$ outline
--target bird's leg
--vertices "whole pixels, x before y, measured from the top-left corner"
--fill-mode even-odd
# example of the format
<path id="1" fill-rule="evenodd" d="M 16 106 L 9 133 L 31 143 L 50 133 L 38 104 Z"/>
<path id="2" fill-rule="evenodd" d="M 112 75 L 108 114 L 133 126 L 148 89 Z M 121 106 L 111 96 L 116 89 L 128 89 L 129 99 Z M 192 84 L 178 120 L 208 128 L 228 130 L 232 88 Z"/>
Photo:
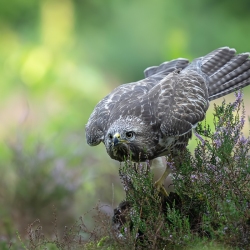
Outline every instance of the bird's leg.
<path id="1" fill-rule="evenodd" d="M 156 189 L 160 192 L 166 197 L 168 196 L 168 192 L 166 190 L 164 186 L 164 182 L 169 174 L 171 173 L 171 167 L 170 167 L 172 164 L 173 160 L 171 156 L 166 157 L 168 158 L 165 162 L 166 168 L 164 172 L 161 176 L 155 183 L 155 185 L 154 183 Z M 165 156 L 164 158 L 166 159 Z"/>
<path id="2" fill-rule="evenodd" d="M 167 198 L 168 194 L 164 186 L 164 182 L 167 177 L 171 172 L 171 170 L 169 166 L 167 165 L 165 170 L 161 177 L 156 181 L 154 185 L 155 185 L 156 189 L 160 192 L 165 196 L 166 196 Z"/>

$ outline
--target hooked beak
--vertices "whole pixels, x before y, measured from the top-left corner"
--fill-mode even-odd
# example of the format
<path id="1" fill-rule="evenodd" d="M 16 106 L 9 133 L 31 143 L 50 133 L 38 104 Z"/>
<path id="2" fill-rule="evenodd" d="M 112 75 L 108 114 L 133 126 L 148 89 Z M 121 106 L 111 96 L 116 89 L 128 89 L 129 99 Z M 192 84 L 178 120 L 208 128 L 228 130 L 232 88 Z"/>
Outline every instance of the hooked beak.
<path id="1" fill-rule="evenodd" d="M 113 140 L 114 146 L 115 146 L 121 143 L 127 143 L 127 140 L 125 140 L 121 139 L 120 135 L 121 134 L 117 133 L 113 136 Z"/>

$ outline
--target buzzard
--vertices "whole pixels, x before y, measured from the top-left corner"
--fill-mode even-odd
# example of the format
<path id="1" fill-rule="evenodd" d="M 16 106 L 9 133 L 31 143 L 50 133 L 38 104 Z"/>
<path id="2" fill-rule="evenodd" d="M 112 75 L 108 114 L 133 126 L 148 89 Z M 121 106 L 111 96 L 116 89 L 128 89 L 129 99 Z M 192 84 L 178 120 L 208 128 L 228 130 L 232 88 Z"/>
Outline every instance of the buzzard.
<path id="1" fill-rule="evenodd" d="M 233 92 L 250 84 L 250 66 L 249 53 L 236 54 L 236 50 L 228 47 L 221 47 L 202 57 L 197 58 L 190 62 L 186 59 L 180 58 L 167 62 L 165 62 L 158 66 L 149 67 L 144 72 L 146 78 L 136 82 L 120 85 L 98 103 L 91 115 L 86 126 L 86 137 L 88 145 L 95 146 L 103 142 L 110 157 L 121 162 L 128 156 L 135 162 L 142 162 L 146 160 L 152 160 L 158 157 L 170 155 L 175 156 L 178 152 L 186 147 L 192 134 L 192 130 L 198 123 L 204 119 L 210 101 Z M 161 185 L 169 170 L 166 170 L 159 183 Z"/>

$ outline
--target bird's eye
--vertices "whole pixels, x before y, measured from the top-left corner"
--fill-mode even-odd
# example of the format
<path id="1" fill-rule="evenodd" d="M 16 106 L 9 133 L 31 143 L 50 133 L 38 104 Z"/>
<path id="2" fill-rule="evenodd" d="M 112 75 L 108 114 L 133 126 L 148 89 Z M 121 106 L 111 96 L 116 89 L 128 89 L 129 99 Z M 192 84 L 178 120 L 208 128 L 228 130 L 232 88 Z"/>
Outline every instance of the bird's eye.
<path id="1" fill-rule="evenodd" d="M 133 138 L 134 134 L 135 133 L 131 131 L 126 133 L 126 137 L 129 139 Z"/>
<path id="2" fill-rule="evenodd" d="M 108 138 L 111 139 L 113 138 L 112 134 L 108 134 Z"/>

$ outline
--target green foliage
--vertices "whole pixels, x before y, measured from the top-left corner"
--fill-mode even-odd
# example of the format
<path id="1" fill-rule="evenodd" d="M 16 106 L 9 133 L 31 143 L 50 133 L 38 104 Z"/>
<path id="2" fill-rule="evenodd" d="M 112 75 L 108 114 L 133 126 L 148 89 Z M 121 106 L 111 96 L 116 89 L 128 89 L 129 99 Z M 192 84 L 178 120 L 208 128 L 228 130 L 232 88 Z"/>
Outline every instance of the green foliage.
<path id="1" fill-rule="evenodd" d="M 18 144 L 9 145 L 9 152 L 11 160 L 7 166 L 14 172 L 1 173 L 3 178 L 0 184 L 0 190 L 4 190 L 0 198 L 1 203 L 4 204 L 0 209 L 2 227 L 0 232 L 5 233 L 11 238 L 16 230 L 20 230 L 22 235 L 27 226 L 30 222 L 30 218 L 39 218 L 47 224 L 50 220 L 49 216 L 44 214 L 44 210 L 55 206 L 63 211 L 62 213 L 68 213 L 68 217 L 61 221 L 67 223 L 74 221 L 74 215 L 72 214 L 71 205 L 75 197 L 76 190 L 79 188 L 80 184 L 79 170 L 72 166 L 70 170 L 66 168 L 67 163 L 65 159 L 55 157 L 55 153 L 51 149 L 47 148 L 40 144 L 34 148 L 30 148 L 28 143 L 25 143 L 20 139 Z M 0 162 L 0 169 L 3 170 L 6 166 Z M 48 227 L 44 228 L 51 232 Z"/>
<path id="2" fill-rule="evenodd" d="M 198 126 L 195 134 L 198 139 L 198 143 L 193 155 L 187 150 L 183 152 L 172 161 L 166 163 L 171 166 L 175 191 L 166 197 L 155 188 L 149 162 L 136 164 L 127 159 L 120 167 L 119 173 L 125 191 L 126 197 L 114 211 L 112 222 L 110 217 L 102 213 L 100 207 L 96 209 L 97 213 L 94 219 L 97 224 L 93 230 L 89 230 L 81 217 L 71 228 L 66 228 L 61 238 L 58 233 L 56 212 L 54 210 L 54 220 L 53 225 L 54 237 L 50 238 L 45 237 L 39 220 L 37 220 L 28 227 L 29 240 L 25 241 L 18 235 L 21 244 L 24 249 L 42 249 L 46 246 L 50 249 L 108 249 L 191 249 L 195 246 L 201 246 L 201 249 L 248 249 L 250 242 L 250 212 L 249 208 L 250 196 L 249 174 L 250 168 L 250 137 L 245 138 L 242 132 L 245 120 L 245 114 L 242 97 L 242 92 L 237 92 L 235 102 L 227 104 L 223 102 L 221 106 L 214 105 L 214 123 L 215 131 L 213 132 L 207 124 Z"/>
<path id="3" fill-rule="evenodd" d="M 126 249 L 133 247 L 136 245 L 137 249 L 163 249 L 164 247 L 185 246 L 192 246 L 192 244 L 198 240 L 197 234 L 192 234 L 189 217 L 184 212 L 179 195 L 172 193 L 166 199 L 154 186 L 153 177 L 150 171 L 149 163 L 143 166 L 143 164 L 135 164 L 127 160 L 124 165 L 121 165 L 119 173 L 123 183 L 126 194 L 126 201 L 122 202 L 127 204 L 125 208 L 122 204 L 116 211 L 113 219 L 114 223 L 119 230 L 121 234 L 122 241 L 120 241 L 120 247 Z"/>
<path id="4" fill-rule="evenodd" d="M 124 165 L 121 165 L 119 172 L 121 178 L 126 192 L 126 201 L 128 205 L 129 209 L 129 214 L 125 214 L 130 216 L 130 225 L 126 225 L 124 229 L 124 236 L 127 241 L 132 240 L 131 247 L 134 245 L 134 239 L 138 239 L 139 243 L 142 247 L 145 245 L 145 240 L 148 241 L 145 237 L 145 232 L 149 233 L 149 230 L 152 235 L 157 231 L 158 223 L 163 220 L 163 214 L 161 213 L 162 207 L 162 203 L 161 199 L 158 194 L 158 191 L 154 188 L 153 181 L 153 177 L 150 171 L 150 167 L 148 162 L 144 168 L 142 164 L 135 164 L 128 160 Z M 127 234 L 129 229 L 133 229 L 129 233 L 129 240 L 127 240 Z M 115 222 L 116 223 L 120 223 L 119 216 Z"/>
<path id="5" fill-rule="evenodd" d="M 120 167 L 119 173 L 127 197 L 114 211 L 112 222 L 109 216 L 102 214 L 100 208 L 97 207 L 96 226 L 93 230 L 89 230 L 81 217 L 71 228 L 66 228 L 61 238 L 57 231 L 57 218 L 55 213 L 53 225 L 54 235 L 52 239 L 45 237 L 39 220 L 31 224 L 27 230 L 29 238 L 28 242 L 23 240 L 18 234 L 21 246 L 25 249 L 42 249 L 46 246 L 50 249 L 101 249 L 191 249 L 195 246 L 201 246 L 197 249 L 248 249 L 250 242 L 250 212 L 249 208 L 250 196 L 249 174 L 250 168 L 249 152 L 250 148 L 250 137 L 245 138 L 242 132 L 245 120 L 245 112 L 242 97 L 242 92 L 237 92 L 235 102 L 227 104 L 223 102 L 221 106 L 215 105 L 214 110 L 214 123 L 215 131 L 212 131 L 209 125 L 198 125 L 195 133 L 198 140 L 198 143 L 193 155 L 187 149 L 172 161 L 166 163 L 171 166 L 175 191 L 166 197 L 155 188 L 149 162 L 136 164 L 127 159 Z M 20 158 L 17 151 L 15 157 Z M 2 246 L 6 248 L 7 244 Z"/>
<path id="6" fill-rule="evenodd" d="M 204 233 L 217 240 L 233 246 L 245 247 L 249 245 L 250 237 L 249 213 L 250 189 L 249 179 L 250 163 L 249 153 L 250 145 L 250 139 L 244 137 L 242 130 L 245 120 L 245 111 L 242 102 L 242 92 L 236 93 L 236 101 L 230 105 L 223 102 L 221 106 L 215 105 L 214 122 L 215 132 L 211 132 L 208 126 L 202 127 L 198 126 L 197 130 L 199 134 L 203 135 L 205 139 L 198 135 L 199 141 L 198 145 L 194 153 L 194 157 L 189 154 L 188 158 L 192 164 L 188 167 L 184 164 L 178 169 L 174 175 L 174 181 L 176 190 L 181 197 L 185 186 L 185 194 L 193 199 L 198 198 L 202 200 L 205 204 L 202 216 L 202 227 Z"/>

